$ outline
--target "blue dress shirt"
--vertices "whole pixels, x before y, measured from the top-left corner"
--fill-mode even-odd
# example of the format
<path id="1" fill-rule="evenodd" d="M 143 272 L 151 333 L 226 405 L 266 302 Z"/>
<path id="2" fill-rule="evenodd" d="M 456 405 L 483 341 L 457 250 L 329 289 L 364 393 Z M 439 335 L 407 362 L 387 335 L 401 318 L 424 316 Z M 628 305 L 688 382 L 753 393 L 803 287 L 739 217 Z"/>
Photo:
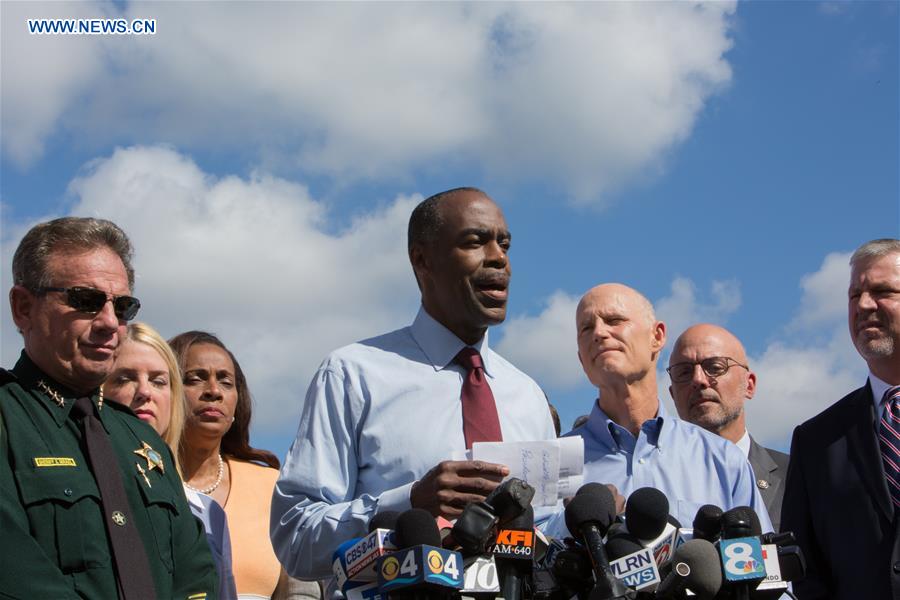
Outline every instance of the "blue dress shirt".
<path id="1" fill-rule="evenodd" d="M 585 444 L 585 482 L 611 483 L 627 498 L 634 490 L 644 487 L 653 487 L 663 492 L 669 500 L 670 514 L 678 519 L 683 527 L 690 528 L 697 511 L 703 504 L 714 504 L 726 510 L 739 506 L 750 506 L 757 512 L 764 532 L 772 530 L 770 518 L 757 488 L 751 467 L 739 448 L 729 441 L 692 424 L 669 415 L 660 401 L 657 417 L 644 422 L 636 439 L 628 430 L 612 421 L 595 401 L 589 420 L 565 436 L 582 436 Z M 545 530 L 551 537 L 569 536 L 562 511 L 548 521 Z"/>
<path id="2" fill-rule="evenodd" d="M 465 344 L 421 308 L 411 326 L 341 348 L 325 358 L 309 386 L 297 434 L 285 461 L 273 495 L 270 532 L 276 554 L 290 575 L 308 580 L 330 577 L 332 553 L 340 543 L 367 533 L 367 521 L 378 511 L 409 509 L 411 484 L 440 462 L 451 459 L 465 450 L 460 395 L 466 370 L 452 361 Z M 487 335 L 473 347 L 480 351 L 498 411 L 504 441 L 530 441 L 556 438 L 545 395 L 535 382 L 488 347 Z"/>
<path id="3" fill-rule="evenodd" d="M 223 508 L 208 495 L 200 493 L 185 486 L 184 491 L 192 514 L 203 524 L 209 546 L 216 564 L 219 577 L 219 600 L 234 600 L 238 598 L 233 575 L 232 564 L 231 544 L 226 515 Z"/>

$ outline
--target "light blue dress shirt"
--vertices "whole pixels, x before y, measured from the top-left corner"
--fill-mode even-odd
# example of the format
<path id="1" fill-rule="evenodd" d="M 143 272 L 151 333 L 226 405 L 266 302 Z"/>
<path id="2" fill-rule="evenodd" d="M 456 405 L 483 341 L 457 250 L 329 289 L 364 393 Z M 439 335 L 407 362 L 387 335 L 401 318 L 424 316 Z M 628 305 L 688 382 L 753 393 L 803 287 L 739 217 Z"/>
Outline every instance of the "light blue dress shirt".
<path id="1" fill-rule="evenodd" d="M 219 600 L 234 600 L 238 598 L 233 575 L 232 564 L 231 543 L 226 515 L 223 508 L 208 495 L 200 493 L 185 486 L 184 491 L 192 514 L 203 524 L 209 546 L 217 567 L 219 578 Z"/>
<path id="2" fill-rule="evenodd" d="M 892 386 L 870 372 L 868 378 L 868 382 L 871 387 L 875 409 L 875 421 L 874 425 L 876 434 L 880 427 L 880 422 L 883 417 L 885 409 L 884 395 Z"/>
<path id="3" fill-rule="evenodd" d="M 285 461 L 273 495 L 270 531 L 275 552 L 289 574 L 306 580 L 330 577 L 333 552 L 341 542 L 366 534 L 368 521 L 378 510 L 408 510 L 411 485 L 440 462 L 451 459 L 465 450 L 460 395 L 466 370 L 452 361 L 465 344 L 421 309 L 411 326 L 339 349 L 325 359 L 309 386 L 297 435 Z M 544 393 L 534 381 L 489 348 L 487 335 L 473 346 L 481 352 L 487 377 L 495 399 L 504 441 L 530 441 L 556 438 Z"/>
<path id="4" fill-rule="evenodd" d="M 653 487 L 663 492 L 669 500 L 670 514 L 678 519 L 683 527 L 690 528 L 697 511 L 703 504 L 712 504 L 727 510 L 739 506 L 751 506 L 759 516 L 763 532 L 772 530 L 771 522 L 763 501 L 756 487 L 753 472 L 745 456 L 733 443 L 667 413 L 660 401 L 657 417 L 644 422 L 636 439 L 626 428 L 613 422 L 595 402 L 588 422 L 565 435 L 583 437 L 585 445 L 585 482 L 611 483 L 627 498 L 634 490 L 644 487 Z M 544 529 L 552 537 L 565 537 L 569 535 L 562 511 L 550 518 Z"/>

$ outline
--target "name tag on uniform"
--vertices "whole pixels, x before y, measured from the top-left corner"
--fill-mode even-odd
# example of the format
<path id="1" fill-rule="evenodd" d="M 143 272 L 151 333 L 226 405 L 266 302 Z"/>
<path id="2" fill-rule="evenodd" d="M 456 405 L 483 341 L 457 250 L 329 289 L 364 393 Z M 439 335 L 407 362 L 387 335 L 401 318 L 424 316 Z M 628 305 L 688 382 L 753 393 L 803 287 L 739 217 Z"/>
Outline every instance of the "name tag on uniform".
<path id="1" fill-rule="evenodd" d="M 75 467 L 77 466 L 74 458 L 64 457 L 34 457 L 33 460 L 36 467 Z"/>

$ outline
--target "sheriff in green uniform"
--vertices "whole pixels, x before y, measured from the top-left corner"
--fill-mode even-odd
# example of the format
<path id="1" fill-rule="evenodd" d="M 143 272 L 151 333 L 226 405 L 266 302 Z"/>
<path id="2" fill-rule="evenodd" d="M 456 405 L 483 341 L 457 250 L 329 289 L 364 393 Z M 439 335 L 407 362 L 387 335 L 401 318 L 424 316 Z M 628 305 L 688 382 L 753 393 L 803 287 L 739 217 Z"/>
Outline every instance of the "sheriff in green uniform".
<path id="1" fill-rule="evenodd" d="M 171 453 L 152 428 L 135 417 L 129 408 L 103 401 L 99 386 L 112 369 L 114 356 L 127 321 L 135 316 L 140 303 L 129 295 L 133 282 L 130 241 L 115 224 L 99 219 L 63 218 L 35 226 L 21 241 L 13 260 L 14 286 L 9 294 L 13 319 L 24 339 L 24 351 L 12 371 L 0 371 L 0 598 L 184 599 L 197 600 L 216 597 L 217 574 L 201 524 L 191 515 Z M 135 543 L 121 553 L 121 533 L 128 527 Z M 107 510 L 116 494 L 123 503 L 122 510 Z M 118 469 L 118 485 L 109 484 L 107 474 Z M 97 435 L 108 453 L 97 454 Z M 130 562 L 136 548 L 146 559 Z M 143 579 L 147 585 L 135 587 L 133 581 Z M 117 494 L 104 493 L 111 485 Z"/>

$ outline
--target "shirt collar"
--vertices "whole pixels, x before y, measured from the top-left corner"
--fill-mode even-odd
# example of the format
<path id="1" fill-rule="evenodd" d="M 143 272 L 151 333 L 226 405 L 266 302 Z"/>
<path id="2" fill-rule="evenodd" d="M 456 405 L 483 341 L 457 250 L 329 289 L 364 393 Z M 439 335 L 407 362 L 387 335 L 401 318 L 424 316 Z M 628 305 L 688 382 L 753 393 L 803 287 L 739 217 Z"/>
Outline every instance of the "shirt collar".
<path id="1" fill-rule="evenodd" d="M 610 449 L 616 451 L 632 447 L 633 443 L 625 445 L 621 442 L 634 439 L 630 431 L 610 419 L 608 415 L 600 408 L 599 401 L 595 400 L 591 413 L 587 422 L 583 427 L 599 442 Z M 641 427 L 641 431 L 645 434 L 649 443 L 660 448 L 666 445 L 671 435 L 673 417 L 668 415 L 663 402 L 658 402 L 658 409 L 657 416 L 644 422 Z"/>
<path id="2" fill-rule="evenodd" d="M 868 376 L 872 392 L 874 405 L 875 405 L 876 415 L 880 414 L 879 410 L 882 405 L 883 398 L 887 390 L 893 387 L 870 372 Z"/>
<path id="3" fill-rule="evenodd" d="M 749 454 L 751 443 L 749 432 L 745 429 L 743 436 L 734 444 L 744 453 L 742 454 L 749 459 Z"/>
<path id="4" fill-rule="evenodd" d="M 185 496 L 190 506 L 194 507 L 198 512 L 202 512 L 204 507 L 203 502 L 201 498 L 200 493 L 187 487 L 188 486 L 184 485 Z"/>
<path id="5" fill-rule="evenodd" d="M 435 370 L 439 371 L 451 364 L 458 352 L 467 345 L 448 329 L 429 314 L 421 305 L 411 328 L 411 335 L 420 347 Z M 481 355 L 486 374 L 492 376 L 492 364 L 493 360 L 488 343 L 488 333 L 486 332 L 482 339 L 472 345 Z"/>
<path id="6" fill-rule="evenodd" d="M 81 396 L 64 385 L 59 383 L 41 370 L 23 350 L 18 361 L 13 369 L 23 388 L 29 391 L 52 417 L 60 428 L 66 422 L 75 400 Z M 66 401 L 61 408 L 47 393 L 38 387 L 38 381 L 43 381 L 47 386 L 59 394 Z M 96 389 L 91 395 L 93 400 L 97 395 Z"/>

